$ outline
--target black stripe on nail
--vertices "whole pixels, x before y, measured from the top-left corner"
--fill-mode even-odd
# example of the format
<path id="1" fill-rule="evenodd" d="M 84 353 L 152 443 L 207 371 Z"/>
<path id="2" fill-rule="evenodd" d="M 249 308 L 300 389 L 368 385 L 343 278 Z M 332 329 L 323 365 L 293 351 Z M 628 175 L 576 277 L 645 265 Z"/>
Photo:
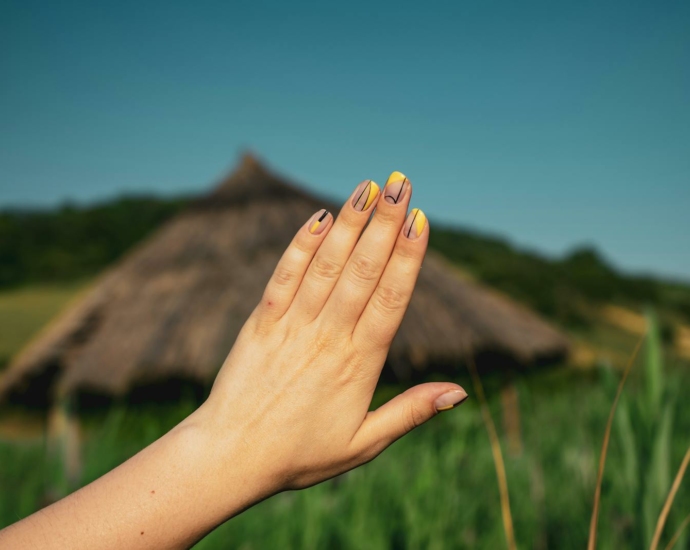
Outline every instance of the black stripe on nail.
<path id="1" fill-rule="evenodd" d="M 317 221 L 320 222 L 324 220 L 325 218 L 329 213 L 329 211 L 325 210 L 323 214 L 321 216 Z"/>
<path id="2" fill-rule="evenodd" d="M 359 201 L 367 190 L 370 188 L 371 184 L 371 180 L 370 179 L 367 185 L 357 199 L 354 204 L 355 208 L 357 208 L 357 205 Z"/>
<path id="3" fill-rule="evenodd" d="M 404 178 L 404 179 L 400 188 L 398 195 L 395 200 L 395 204 L 397 204 L 401 194 L 404 188 L 407 178 Z"/>
<path id="4" fill-rule="evenodd" d="M 412 221 L 408 230 L 407 236 L 409 239 L 411 232 L 411 231 L 414 225 L 415 220 L 419 213 L 419 208 L 416 212 L 414 217 Z"/>

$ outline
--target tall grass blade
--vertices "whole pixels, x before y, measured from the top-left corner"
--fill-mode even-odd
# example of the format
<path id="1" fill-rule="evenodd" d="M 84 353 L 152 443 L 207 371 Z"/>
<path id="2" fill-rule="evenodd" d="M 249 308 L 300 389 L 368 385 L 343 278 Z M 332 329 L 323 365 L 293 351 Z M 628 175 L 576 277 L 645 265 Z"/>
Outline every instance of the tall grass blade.
<path id="1" fill-rule="evenodd" d="M 690 523 L 690 514 L 688 514 L 670 540 L 665 549 L 666 550 L 672 550 L 672 549 L 678 541 L 681 535 L 684 530 Z"/>
<path id="2" fill-rule="evenodd" d="M 612 425 L 618 403 L 626 381 L 644 340 L 646 339 L 644 334 L 638 342 L 627 364 L 617 390 L 609 415 L 606 427 L 600 456 L 595 494 L 590 526 L 588 545 L 588 550 L 595 550 L 596 546 L 596 538 L 599 508 L 601 496 L 601 488 L 608 446 L 610 439 Z"/>
<path id="3" fill-rule="evenodd" d="M 672 402 L 668 402 L 662 411 L 660 419 L 656 423 L 654 437 L 649 450 L 651 454 L 647 463 L 645 485 L 645 497 L 642 505 L 643 513 L 641 518 L 644 523 L 644 541 L 653 540 L 658 519 L 659 510 L 664 502 L 671 480 L 672 473 L 671 459 L 673 407 Z"/>
<path id="4" fill-rule="evenodd" d="M 638 452 L 639 435 L 634 432 L 632 419 L 631 404 L 624 393 L 619 401 L 617 413 L 615 419 L 616 430 L 624 459 L 620 465 L 621 473 L 625 480 L 625 488 L 629 491 L 628 498 L 632 501 L 638 493 L 640 484 L 639 473 L 640 470 Z"/>
<path id="5" fill-rule="evenodd" d="M 647 315 L 648 328 L 646 338 L 646 360 L 644 363 L 644 373 L 645 389 L 647 393 L 647 405 L 648 409 L 647 414 L 653 416 L 655 412 L 659 411 L 663 396 L 663 385 L 662 348 L 661 337 L 657 320 L 655 315 L 650 310 Z"/>
<path id="6" fill-rule="evenodd" d="M 681 483 L 686 470 L 690 461 L 690 447 L 689 447 L 680 466 L 665 502 L 657 522 L 653 539 L 649 550 L 656 550 L 671 507 L 676 494 Z"/>
<path id="7" fill-rule="evenodd" d="M 468 363 L 475 391 L 479 399 L 480 407 L 484 422 L 490 441 L 496 472 L 500 496 L 502 516 L 508 550 L 516 550 L 516 546 L 509 496 L 507 478 L 500 443 L 484 392 L 482 383 L 477 371 L 476 366 L 471 356 Z"/>
<path id="8" fill-rule="evenodd" d="M 655 315 L 651 311 L 647 314 L 648 328 L 645 346 L 646 358 L 643 365 L 642 378 L 644 390 L 637 400 L 637 428 L 644 435 L 643 446 L 639 449 L 640 461 L 640 480 L 643 486 L 637 497 L 638 524 L 641 528 L 640 541 L 649 544 L 653 539 L 656 524 L 672 479 L 671 455 L 673 418 L 674 414 L 674 390 L 665 380 L 662 355 L 663 349 L 659 324 Z"/>

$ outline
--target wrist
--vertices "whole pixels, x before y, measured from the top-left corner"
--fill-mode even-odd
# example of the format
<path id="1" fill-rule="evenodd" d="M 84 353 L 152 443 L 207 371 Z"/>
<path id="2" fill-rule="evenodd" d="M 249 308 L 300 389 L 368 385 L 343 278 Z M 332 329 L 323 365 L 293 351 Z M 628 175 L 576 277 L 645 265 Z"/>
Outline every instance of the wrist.
<path id="1" fill-rule="evenodd" d="M 168 434 L 178 440 L 188 458 L 191 470 L 190 475 L 199 491 L 207 494 L 222 517 L 221 522 L 226 520 L 257 503 L 281 491 L 281 476 L 275 465 L 275 460 L 270 460 L 264 441 L 257 441 L 257 435 L 237 418 L 235 422 L 225 414 L 221 415 L 212 402 L 207 401 Z"/>

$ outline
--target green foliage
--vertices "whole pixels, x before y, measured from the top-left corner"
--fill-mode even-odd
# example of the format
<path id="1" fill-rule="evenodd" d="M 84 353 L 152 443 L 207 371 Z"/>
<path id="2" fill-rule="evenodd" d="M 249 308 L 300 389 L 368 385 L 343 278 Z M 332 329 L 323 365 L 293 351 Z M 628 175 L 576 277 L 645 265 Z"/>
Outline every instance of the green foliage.
<path id="1" fill-rule="evenodd" d="M 93 275 L 112 262 L 161 223 L 182 208 L 186 201 L 182 199 L 164 200 L 150 197 L 124 198 L 89 207 L 64 206 L 54 211 L 10 211 L 0 212 L 0 288 L 33 282 L 71 281 Z"/>
<path id="2" fill-rule="evenodd" d="M 615 434 L 622 452 L 620 457 L 622 504 L 627 506 L 627 512 L 634 520 L 629 523 L 627 548 L 648 548 L 665 498 L 671 486 L 673 453 L 673 427 L 679 383 L 675 375 L 669 375 L 664 371 L 660 328 L 654 314 L 649 314 L 644 361 L 637 380 L 639 387 L 637 392 L 632 393 L 625 391 L 621 396 L 615 420 Z M 617 381 L 609 371 L 606 379 L 611 399 L 615 394 Z"/>
<path id="3" fill-rule="evenodd" d="M 497 485 L 491 451 L 476 401 L 471 399 L 457 410 L 442 414 L 397 443 L 370 464 L 306 491 L 282 493 L 221 526 L 197 546 L 201 549 L 225 548 L 256 549 L 270 548 L 399 549 L 505 548 Z M 610 393 L 592 377 L 564 370 L 524 378 L 518 383 L 525 450 L 520 457 L 505 456 L 517 540 L 521 548 L 582 549 L 586 544 L 599 449 L 610 404 Z M 184 401 L 177 406 L 134 408 L 116 406 L 103 416 L 85 418 L 84 468 L 82 482 L 87 483 L 120 463 L 181 420 L 195 405 Z M 58 472 L 46 462 L 42 443 L 23 444 L 0 441 L 0 528 L 38 509 L 47 491 L 59 481 Z M 629 478 L 644 481 L 628 463 L 623 447 L 611 444 L 601 511 L 599 548 L 629 548 L 637 515 L 630 500 Z M 500 418 L 499 380 L 486 380 L 486 388 L 494 418 Z M 690 401 L 671 401 L 675 418 L 690 418 Z M 670 438 L 675 464 L 686 448 L 685 437 Z M 690 494 L 679 494 L 675 505 L 681 512 L 690 509 Z M 383 387 L 375 401 L 380 402 L 401 390 Z M 673 519 L 668 532 L 677 527 L 678 519 Z M 459 382 L 471 387 L 466 379 Z"/>

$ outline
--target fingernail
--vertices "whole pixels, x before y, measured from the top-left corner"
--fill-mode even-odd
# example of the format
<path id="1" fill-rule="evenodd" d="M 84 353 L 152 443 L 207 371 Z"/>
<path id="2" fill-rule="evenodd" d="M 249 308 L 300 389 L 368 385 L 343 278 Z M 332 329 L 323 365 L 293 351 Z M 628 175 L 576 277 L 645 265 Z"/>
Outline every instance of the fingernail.
<path id="1" fill-rule="evenodd" d="M 379 192 L 379 186 L 372 180 L 365 180 L 359 184 L 353 195 L 352 205 L 356 211 L 365 211 L 373 204 Z"/>
<path id="2" fill-rule="evenodd" d="M 414 208 L 408 216 L 403 227 L 403 233 L 407 238 L 414 239 L 419 237 L 423 231 L 426 224 L 426 217 L 422 210 Z"/>
<path id="3" fill-rule="evenodd" d="M 323 209 L 313 215 L 309 223 L 309 232 L 315 235 L 317 235 L 323 232 L 327 225 L 329 213 L 327 210 Z"/>
<path id="4" fill-rule="evenodd" d="M 384 191 L 384 199 L 391 204 L 397 204 L 404 198 L 407 186 L 409 188 L 409 181 L 403 173 L 397 171 L 392 172 L 387 181 Z"/>
<path id="5" fill-rule="evenodd" d="M 452 409 L 466 400 L 469 395 L 462 389 L 458 389 L 443 394 L 435 400 L 434 405 L 437 411 L 444 411 Z"/>

